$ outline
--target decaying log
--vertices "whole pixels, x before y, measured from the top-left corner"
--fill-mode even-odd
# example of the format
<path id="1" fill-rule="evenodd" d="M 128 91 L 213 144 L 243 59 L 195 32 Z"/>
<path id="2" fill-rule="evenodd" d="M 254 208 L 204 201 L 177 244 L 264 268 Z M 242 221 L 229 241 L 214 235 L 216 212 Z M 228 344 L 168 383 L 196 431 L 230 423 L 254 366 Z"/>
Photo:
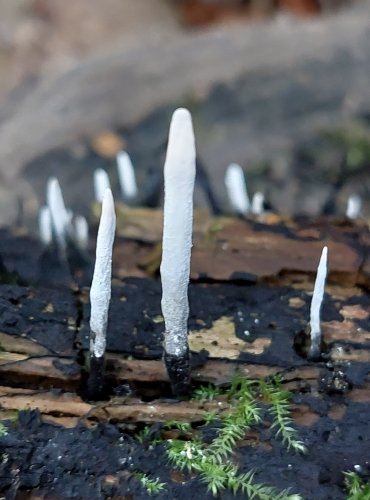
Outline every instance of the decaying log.
<path id="1" fill-rule="evenodd" d="M 353 401 L 369 401 L 368 364 L 370 360 L 370 297 L 367 292 L 369 284 L 367 269 L 370 237 L 367 224 L 341 220 L 291 220 L 271 214 L 255 219 L 212 218 L 206 212 L 198 212 L 195 221 L 191 297 L 196 316 L 191 321 L 189 340 L 192 357 L 192 380 L 195 385 L 211 383 L 218 385 L 228 384 L 236 372 L 254 379 L 282 374 L 286 388 L 298 393 L 308 391 L 315 399 L 332 392 L 341 394 Z M 83 394 L 85 386 L 84 365 L 87 356 L 89 307 L 87 290 L 60 290 L 57 294 L 32 288 L 9 285 L 2 292 L 3 313 L 0 317 L 0 373 L 3 385 L 0 389 L 0 409 L 5 412 L 37 407 L 46 419 L 68 426 L 82 419 L 88 421 L 112 420 L 123 422 L 148 422 L 174 419 L 201 420 L 209 408 L 193 402 L 174 403 L 161 400 L 163 390 L 168 393 L 168 378 L 161 356 L 161 336 L 163 321 L 160 311 L 160 285 L 152 276 L 158 270 L 162 224 L 162 212 L 119 206 L 118 231 L 121 236 L 115 250 L 115 264 L 105 379 L 111 390 L 129 385 L 135 396 L 122 398 L 112 397 L 106 402 L 90 404 L 75 393 Z M 324 352 L 321 361 L 311 362 L 305 358 L 306 329 L 314 276 L 323 244 L 328 244 L 330 272 L 323 310 L 322 328 Z M 297 420 L 313 422 L 316 417 L 312 409 L 300 406 L 293 412 Z M 340 419 L 341 409 L 331 409 L 333 415 Z M 143 403 L 139 396 L 144 394 L 152 403 Z M 127 274 L 145 279 L 126 278 Z"/>

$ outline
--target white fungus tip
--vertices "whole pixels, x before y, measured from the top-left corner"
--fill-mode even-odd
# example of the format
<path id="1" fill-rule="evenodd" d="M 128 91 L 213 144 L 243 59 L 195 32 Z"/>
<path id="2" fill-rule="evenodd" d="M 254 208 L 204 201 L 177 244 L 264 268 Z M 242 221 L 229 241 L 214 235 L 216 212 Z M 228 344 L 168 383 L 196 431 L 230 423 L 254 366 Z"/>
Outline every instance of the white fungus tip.
<path id="1" fill-rule="evenodd" d="M 353 194 L 348 197 L 346 212 L 346 216 L 351 219 L 355 219 L 359 218 L 361 214 L 362 204 L 362 200 L 360 196 L 356 194 Z"/>
<path id="2" fill-rule="evenodd" d="M 77 215 L 75 218 L 74 223 L 74 227 L 75 239 L 78 246 L 80 248 L 83 250 L 86 250 L 88 245 L 89 234 L 89 230 L 88 223 L 85 217 L 81 215 Z"/>
<path id="3" fill-rule="evenodd" d="M 47 183 L 46 195 L 47 203 L 50 213 L 53 228 L 58 244 L 63 251 L 66 245 L 66 235 L 70 221 L 70 217 L 66 209 L 61 188 L 57 178 L 55 177 L 50 177 Z"/>
<path id="4" fill-rule="evenodd" d="M 90 349 L 94 356 L 98 358 L 102 357 L 105 353 L 106 341 L 106 332 L 108 320 L 108 315 L 111 292 L 112 252 L 115 233 L 116 221 L 113 196 L 111 191 L 108 187 L 103 194 L 102 210 L 97 238 L 96 249 L 96 258 L 93 278 L 90 293 L 91 310 L 90 323 L 91 336 L 90 341 Z"/>
<path id="5" fill-rule="evenodd" d="M 185 167 L 195 172 L 195 143 L 192 120 L 190 112 L 184 108 L 178 108 L 173 114 L 170 126 L 167 150 L 165 166 L 165 173 L 169 166 L 170 170 L 169 173 L 177 170 L 181 170 Z"/>
<path id="6" fill-rule="evenodd" d="M 322 304 L 324 295 L 327 272 L 327 263 L 328 247 L 324 245 L 321 255 L 318 267 L 310 309 L 310 332 L 311 338 L 310 355 L 315 356 L 320 354 L 321 337 L 320 314 Z"/>
<path id="7" fill-rule="evenodd" d="M 253 196 L 251 206 L 251 212 L 256 215 L 262 215 L 264 211 L 264 194 L 260 192 L 256 192 Z"/>
<path id="8" fill-rule="evenodd" d="M 94 178 L 93 176 L 94 184 L 94 189 L 95 197 L 96 201 L 101 203 L 103 200 L 104 194 L 106 189 L 110 189 L 110 183 L 109 178 L 107 173 L 104 169 L 100 168 L 99 168 L 94 171 Z"/>
<path id="9" fill-rule="evenodd" d="M 240 214 L 244 214 L 249 212 L 250 208 L 250 202 L 248 194 L 247 189 L 244 173 L 242 168 L 239 164 L 235 163 L 231 163 L 227 168 L 225 174 L 225 178 L 224 178 L 230 204 L 235 212 Z"/>
<path id="10" fill-rule="evenodd" d="M 162 292 L 162 298 L 161 305 L 166 327 L 164 343 L 166 353 L 178 357 L 184 356 L 188 350 L 187 333 L 187 325 L 189 309 L 188 302 L 188 288 L 192 240 L 193 206 L 193 195 L 196 165 L 195 142 L 191 116 L 188 110 L 181 108 L 174 112 L 170 126 L 166 159 L 164 169 L 165 192 L 164 207 L 164 220 L 161 270 Z"/>
<path id="11" fill-rule="evenodd" d="M 138 194 L 138 190 L 136 181 L 135 172 L 131 159 L 129 155 L 126 151 L 120 151 L 117 155 L 117 162 L 118 178 L 121 189 L 122 194 L 124 198 L 131 199 L 135 198 Z"/>
<path id="12" fill-rule="evenodd" d="M 39 231 L 40 239 L 43 244 L 47 246 L 47 245 L 51 244 L 52 240 L 52 222 L 51 217 L 50 210 L 48 206 L 42 206 L 39 211 L 38 221 L 39 225 Z"/>

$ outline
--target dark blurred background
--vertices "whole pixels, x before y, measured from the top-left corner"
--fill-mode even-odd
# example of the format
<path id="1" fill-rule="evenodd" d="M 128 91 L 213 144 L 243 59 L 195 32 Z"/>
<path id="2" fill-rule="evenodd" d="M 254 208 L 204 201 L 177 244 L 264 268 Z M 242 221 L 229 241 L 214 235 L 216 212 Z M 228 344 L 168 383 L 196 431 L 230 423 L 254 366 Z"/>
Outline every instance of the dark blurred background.
<path id="1" fill-rule="evenodd" d="M 75 0 L 71 2 L 56 0 L 0 0 L 0 224 L 13 224 L 22 215 L 28 223 L 35 218 L 39 205 L 44 203 L 44 193 L 47 177 L 58 175 L 68 204 L 75 211 L 87 214 L 93 197 L 92 174 L 95 168 L 102 167 L 108 171 L 115 193 L 119 197 L 115 160 L 116 153 L 124 147 L 132 156 L 141 188 L 149 204 L 160 203 L 160 179 L 170 115 L 177 106 L 187 106 L 193 114 L 201 172 L 219 210 L 229 212 L 223 180 L 225 169 L 230 162 L 238 162 L 244 167 L 250 192 L 263 191 L 270 204 L 278 211 L 291 214 L 344 213 L 348 195 L 359 194 L 364 200 L 363 214 L 369 217 L 370 166 L 370 6 L 367 0 L 107 0 Z M 209 199 L 199 187 L 196 197 L 196 204 L 209 206 Z"/>

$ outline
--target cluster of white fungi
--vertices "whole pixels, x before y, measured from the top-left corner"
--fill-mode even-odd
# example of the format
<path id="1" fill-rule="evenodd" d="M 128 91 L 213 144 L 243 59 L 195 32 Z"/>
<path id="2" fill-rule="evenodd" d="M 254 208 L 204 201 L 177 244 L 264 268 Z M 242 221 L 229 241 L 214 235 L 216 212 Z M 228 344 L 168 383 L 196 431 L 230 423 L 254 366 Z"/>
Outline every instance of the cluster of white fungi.
<path id="1" fill-rule="evenodd" d="M 190 389 L 190 371 L 188 337 L 188 320 L 189 312 L 188 293 L 192 240 L 193 210 L 193 194 L 196 170 L 196 160 L 195 143 L 191 116 L 188 110 L 179 107 L 173 114 L 170 126 L 166 158 L 164 168 L 164 217 L 162 259 L 160 269 L 162 285 L 162 297 L 161 306 L 165 324 L 164 341 L 164 357 L 173 392 L 177 395 L 187 394 Z M 92 397 L 100 395 L 104 385 L 104 363 L 109 307 L 111 295 L 112 255 L 116 224 L 115 207 L 108 176 L 104 170 L 98 169 L 94 175 L 95 198 L 103 204 L 97 238 L 95 267 L 90 292 L 91 313 L 90 320 L 90 365 L 89 392 Z M 41 209 L 39 214 L 40 238 L 46 246 L 54 240 L 63 255 L 69 238 L 81 248 L 86 248 L 88 239 L 88 228 L 86 220 L 80 216 L 75 217 L 65 206 L 58 180 L 52 177 L 47 186 L 47 205 Z M 263 214 L 264 195 L 258 192 L 249 200 L 242 168 L 234 163 L 228 167 L 225 177 L 225 183 L 234 211 L 239 214 Z M 320 260 L 312 299 L 309 324 L 311 339 L 309 357 L 313 359 L 320 357 L 321 345 L 320 310 L 323 299 L 327 270 L 327 247 L 324 247 Z M 137 198 L 138 192 L 133 165 L 128 154 L 123 151 L 117 156 L 118 175 L 123 198 L 129 201 Z M 354 217 L 360 210 L 358 200 L 351 199 L 348 217 Z"/>

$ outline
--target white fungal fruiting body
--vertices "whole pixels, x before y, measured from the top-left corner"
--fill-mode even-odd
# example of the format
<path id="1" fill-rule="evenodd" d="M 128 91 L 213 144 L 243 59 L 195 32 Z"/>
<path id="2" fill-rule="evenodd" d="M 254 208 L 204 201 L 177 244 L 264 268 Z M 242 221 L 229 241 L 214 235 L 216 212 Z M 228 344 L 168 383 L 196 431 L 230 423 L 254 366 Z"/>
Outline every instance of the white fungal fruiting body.
<path id="1" fill-rule="evenodd" d="M 74 225 L 75 239 L 78 246 L 80 248 L 84 250 L 87 248 L 88 244 L 89 230 L 87 221 L 85 217 L 80 215 L 79 215 L 75 217 Z"/>
<path id="2" fill-rule="evenodd" d="M 121 189 L 122 194 L 125 199 L 132 199 L 138 196 L 138 192 L 136 180 L 134 168 L 130 157 L 127 152 L 121 151 L 117 156 L 117 161 L 118 177 Z"/>
<path id="3" fill-rule="evenodd" d="M 257 215 L 262 215 L 264 210 L 264 197 L 263 193 L 259 192 L 256 192 L 253 196 L 251 206 L 251 210 L 252 214 Z"/>
<path id="4" fill-rule="evenodd" d="M 361 213 L 362 205 L 362 201 L 360 196 L 356 195 L 352 195 L 348 197 L 346 212 L 346 216 L 351 219 L 355 219 L 360 217 Z"/>
<path id="5" fill-rule="evenodd" d="M 310 334 L 311 338 L 310 355 L 320 355 L 321 336 L 320 313 L 324 294 L 327 271 L 327 255 L 328 249 L 326 245 L 322 251 L 318 267 L 314 288 L 310 310 Z"/>
<path id="6" fill-rule="evenodd" d="M 250 201 L 248 196 L 246 184 L 243 170 L 241 166 L 235 163 L 231 163 L 228 167 L 225 174 L 225 184 L 227 191 L 230 204 L 235 212 L 241 214 L 245 214 L 249 212 L 250 208 Z"/>
<path id="7" fill-rule="evenodd" d="M 66 236 L 70 222 L 70 216 L 67 211 L 65 205 L 61 189 L 58 180 L 54 177 L 49 179 L 47 186 L 47 191 L 46 195 L 48 208 L 49 207 L 52 224 L 58 245 L 64 250 L 66 245 Z"/>
<path id="8" fill-rule="evenodd" d="M 94 183 L 94 188 L 95 198 L 97 202 L 101 203 L 103 200 L 105 193 L 106 189 L 110 189 L 110 183 L 108 175 L 106 171 L 100 168 L 94 171 L 94 175 L 93 179 Z"/>
<path id="9" fill-rule="evenodd" d="M 44 206 L 40 208 L 39 213 L 38 221 L 39 225 L 39 231 L 40 239 L 43 244 L 47 246 L 47 245 L 51 244 L 53 235 L 51 215 L 50 210 L 48 206 Z"/>
<path id="10" fill-rule="evenodd" d="M 181 108 L 174 112 L 170 127 L 168 145 L 164 171 L 165 194 L 164 205 L 164 222 L 162 260 L 161 264 L 162 298 L 161 304 L 166 328 L 164 344 L 166 353 L 178 357 L 185 355 L 188 349 L 187 332 L 187 324 L 189 311 L 188 298 L 188 289 L 192 240 L 193 204 L 193 196 L 195 176 L 195 144 L 191 116 L 188 110 Z"/>
<path id="11" fill-rule="evenodd" d="M 112 252 L 116 225 L 116 219 L 114 206 L 114 202 L 111 190 L 107 189 L 103 198 L 101 218 L 98 231 L 96 249 L 96 258 L 94 271 L 90 294 L 91 309 L 90 324 L 91 335 L 90 340 L 90 352 L 97 358 L 104 356 L 106 344 L 106 333 L 108 318 L 108 313 L 111 294 Z"/>

